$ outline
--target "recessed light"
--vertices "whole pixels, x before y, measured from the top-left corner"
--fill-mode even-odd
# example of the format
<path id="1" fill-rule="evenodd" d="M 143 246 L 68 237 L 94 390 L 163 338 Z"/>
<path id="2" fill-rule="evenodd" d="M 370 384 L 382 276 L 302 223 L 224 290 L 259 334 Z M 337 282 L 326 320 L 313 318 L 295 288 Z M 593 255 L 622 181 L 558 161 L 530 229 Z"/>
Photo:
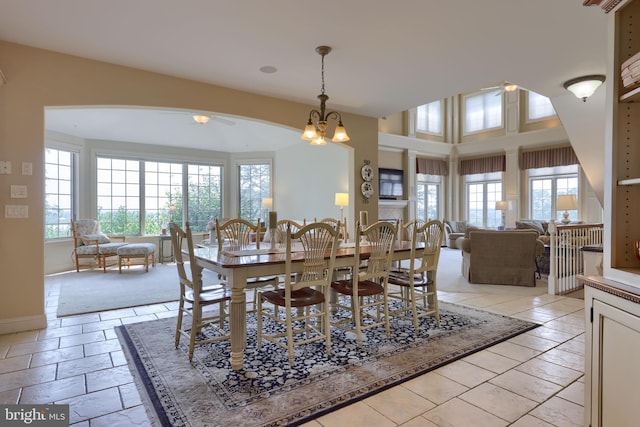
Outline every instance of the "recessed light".
<path id="1" fill-rule="evenodd" d="M 277 72 L 277 68 L 273 66 L 264 66 L 260 68 L 260 71 L 264 73 L 268 73 L 268 74 Z"/>

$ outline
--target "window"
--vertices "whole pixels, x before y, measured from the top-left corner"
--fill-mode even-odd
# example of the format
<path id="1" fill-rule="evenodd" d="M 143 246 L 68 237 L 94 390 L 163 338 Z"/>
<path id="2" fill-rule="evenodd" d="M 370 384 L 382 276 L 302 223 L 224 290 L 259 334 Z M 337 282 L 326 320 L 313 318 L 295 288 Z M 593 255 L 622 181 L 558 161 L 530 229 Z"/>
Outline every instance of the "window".
<path id="1" fill-rule="evenodd" d="M 416 131 L 419 132 L 441 135 L 443 134 L 442 130 L 443 126 L 442 102 L 440 100 L 425 104 L 417 107 L 416 124 Z"/>
<path id="2" fill-rule="evenodd" d="M 116 159 L 97 157 L 97 217 L 102 231 L 107 234 L 130 235 L 139 235 L 141 228 L 140 220 L 141 200 L 140 161 Z"/>
<path id="3" fill-rule="evenodd" d="M 496 210 L 496 202 L 503 200 L 502 193 L 502 172 L 495 172 L 493 173 L 465 175 L 466 189 L 467 219 L 470 225 L 481 227 L 498 227 L 502 225 L 502 211 Z"/>
<path id="4" fill-rule="evenodd" d="M 418 174 L 417 179 L 416 191 L 417 193 L 417 213 L 416 211 L 417 218 L 425 220 L 434 220 L 440 218 L 440 189 L 442 176 Z"/>
<path id="5" fill-rule="evenodd" d="M 77 153 L 53 148 L 45 148 L 45 213 L 44 217 L 45 221 L 45 239 L 50 239 L 71 237 L 71 227 L 70 223 L 75 211 L 74 195 Z"/>
<path id="6" fill-rule="evenodd" d="M 502 100 L 501 92 L 492 90 L 464 97 L 464 133 L 466 134 L 494 129 L 503 127 Z"/>
<path id="7" fill-rule="evenodd" d="M 156 234 L 159 229 L 165 228 L 172 218 L 170 207 L 175 205 L 177 210 L 177 206 L 181 205 L 182 197 L 182 173 L 183 165 L 179 163 L 170 163 L 154 162 L 146 161 L 144 165 L 144 226 L 145 234 Z"/>
<path id="8" fill-rule="evenodd" d="M 556 115 L 555 111 L 551 102 L 547 97 L 541 95 L 534 92 L 529 91 L 527 97 L 527 119 L 528 121 L 541 119 L 551 117 Z"/>
<path id="9" fill-rule="evenodd" d="M 574 194 L 578 195 L 578 165 L 565 166 L 533 169 L 528 169 L 529 179 L 529 194 L 530 218 L 535 219 L 547 220 L 551 219 L 562 220 L 563 211 L 557 211 L 556 206 L 557 196 L 565 194 Z M 578 220 L 578 210 L 569 211 L 571 221 Z"/>
<path id="10" fill-rule="evenodd" d="M 194 232 L 206 232 L 206 225 L 211 218 L 222 216 L 222 167 L 220 166 L 119 159 L 97 157 L 97 204 L 98 218 L 101 228 L 105 233 L 130 235 L 149 234 L 159 234 L 163 225 L 172 220 L 180 224 L 186 215 Z M 186 204 L 183 195 L 186 187 L 187 194 Z"/>
<path id="11" fill-rule="evenodd" d="M 222 166 L 196 165 L 188 165 L 188 221 L 190 222 L 192 230 L 200 232 L 207 232 L 206 228 L 208 221 L 212 218 L 217 218 L 222 217 Z M 176 213 L 176 221 L 182 218 L 182 209 L 178 203 L 178 209 Z"/>
<path id="12" fill-rule="evenodd" d="M 262 222 L 265 219 L 260 216 L 262 210 L 262 198 L 271 197 L 271 167 L 270 163 L 257 163 L 253 164 L 239 164 L 239 175 L 240 197 L 239 203 L 240 207 L 240 217 L 254 223 L 260 218 Z"/>

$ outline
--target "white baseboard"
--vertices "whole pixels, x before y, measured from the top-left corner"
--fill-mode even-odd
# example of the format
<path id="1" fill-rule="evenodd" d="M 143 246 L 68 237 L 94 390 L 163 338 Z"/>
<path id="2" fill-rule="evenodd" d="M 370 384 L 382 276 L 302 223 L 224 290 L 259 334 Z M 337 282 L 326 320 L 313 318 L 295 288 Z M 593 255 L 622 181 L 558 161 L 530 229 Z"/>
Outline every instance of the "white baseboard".
<path id="1" fill-rule="evenodd" d="M 0 335 L 19 332 L 42 329 L 46 328 L 47 324 L 46 316 L 43 314 L 40 315 L 3 319 L 0 319 Z"/>

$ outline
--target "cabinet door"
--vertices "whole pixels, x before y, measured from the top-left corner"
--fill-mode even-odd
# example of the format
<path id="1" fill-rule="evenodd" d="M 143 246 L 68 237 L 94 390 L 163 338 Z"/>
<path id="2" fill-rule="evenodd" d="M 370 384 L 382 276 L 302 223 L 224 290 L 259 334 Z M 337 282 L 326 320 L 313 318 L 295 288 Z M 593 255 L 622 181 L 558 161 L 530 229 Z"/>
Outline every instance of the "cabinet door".
<path id="1" fill-rule="evenodd" d="M 640 317 L 595 299 L 593 303 L 593 352 L 591 362 L 591 426 L 613 427 L 638 426 L 638 410 L 640 406 L 640 370 L 638 366 L 638 355 L 640 355 Z"/>

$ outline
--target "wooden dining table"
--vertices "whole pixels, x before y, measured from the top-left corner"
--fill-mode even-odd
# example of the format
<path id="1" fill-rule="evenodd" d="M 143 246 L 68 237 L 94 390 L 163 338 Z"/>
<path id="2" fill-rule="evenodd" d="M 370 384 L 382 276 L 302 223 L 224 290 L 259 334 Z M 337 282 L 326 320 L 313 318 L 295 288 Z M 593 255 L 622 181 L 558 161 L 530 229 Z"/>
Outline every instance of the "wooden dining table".
<path id="1" fill-rule="evenodd" d="M 239 370 L 243 368 L 244 358 L 244 352 L 246 345 L 246 303 L 245 290 L 248 278 L 255 277 L 279 275 L 285 274 L 285 267 L 286 255 L 282 248 L 271 249 L 267 248 L 232 251 L 219 251 L 217 246 L 206 246 L 193 249 L 197 264 L 201 268 L 210 270 L 224 276 L 231 287 L 230 319 L 231 347 L 230 361 L 232 369 Z M 342 244 L 336 251 L 335 268 L 352 266 L 355 258 L 355 244 Z M 395 245 L 392 257 L 393 262 L 408 259 L 411 255 L 411 242 L 399 241 Z M 292 251 L 292 272 L 301 272 L 303 267 L 303 252 Z M 367 259 L 369 254 L 368 246 L 364 244 L 361 248 L 361 259 Z"/>

